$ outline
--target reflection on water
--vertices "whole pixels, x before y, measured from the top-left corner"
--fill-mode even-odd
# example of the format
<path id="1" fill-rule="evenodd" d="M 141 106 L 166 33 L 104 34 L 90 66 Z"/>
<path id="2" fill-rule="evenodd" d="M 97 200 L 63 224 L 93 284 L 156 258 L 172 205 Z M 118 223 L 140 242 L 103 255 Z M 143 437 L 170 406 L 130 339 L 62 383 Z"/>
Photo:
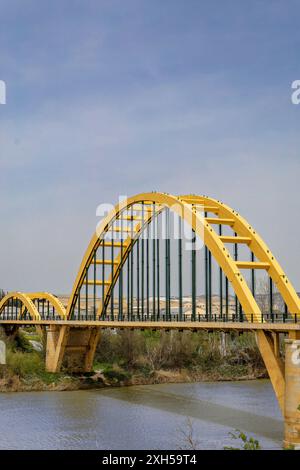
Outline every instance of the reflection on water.
<path id="1" fill-rule="evenodd" d="M 280 448 L 283 435 L 283 427 L 282 418 L 271 386 L 268 381 L 250 381 L 248 382 L 231 382 L 184 384 L 170 384 L 71 392 L 41 392 L 0 394 L 0 448 L 19 449 L 171 449 L 186 448 L 184 435 L 188 427 L 187 419 L 191 419 L 195 436 L 201 449 L 221 449 L 226 445 L 236 445 L 229 436 L 230 430 L 239 429 L 256 437 L 264 448 Z"/>

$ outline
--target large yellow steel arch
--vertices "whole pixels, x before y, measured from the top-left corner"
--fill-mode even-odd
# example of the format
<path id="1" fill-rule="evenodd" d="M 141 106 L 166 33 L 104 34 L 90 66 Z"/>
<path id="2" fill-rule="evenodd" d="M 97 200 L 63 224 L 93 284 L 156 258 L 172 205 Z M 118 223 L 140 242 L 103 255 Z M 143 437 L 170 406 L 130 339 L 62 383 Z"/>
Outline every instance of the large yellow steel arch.
<path id="1" fill-rule="evenodd" d="M 84 283 L 86 270 L 92 264 L 94 253 L 101 240 L 110 229 L 112 223 L 118 219 L 123 211 L 140 204 L 155 204 L 157 212 L 169 208 L 183 218 L 203 241 L 230 282 L 247 318 L 257 322 L 261 322 L 261 311 L 240 269 L 264 269 L 273 280 L 290 312 L 294 314 L 300 314 L 300 301 L 295 290 L 272 253 L 265 243 L 248 222 L 235 211 L 220 201 L 204 196 L 189 195 L 175 196 L 164 193 L 153 192 L 138 194 L 119 203 L 104 219 L 93 236 L 85 253 L 77 275 L 67 309 L 67 317 L 72 312 L 79 290 Z M 113 278 L 108 279 L 105 291 L 105 299 L 110 295 L 112 287 L 116 283 L 121 267 L 133 246 L 135 239 L 141 234 L 143 227 L 138 222 L 133 231 L 125 242 L 125 252 L 122 257 L 117 257 Z M 236 243 L 247 244 L 257 260 L 253 263 L 234 260 L 226 246 L 229 243 Z M 236 237 L 219 236 L 213 227 L 215 225 L 229 225 L 236 234 Z M 153 215 L 150 209 L 145 222 L 150 222 Z M 100 314 L 103 306 L 99 305 L 98 314 Z"/>

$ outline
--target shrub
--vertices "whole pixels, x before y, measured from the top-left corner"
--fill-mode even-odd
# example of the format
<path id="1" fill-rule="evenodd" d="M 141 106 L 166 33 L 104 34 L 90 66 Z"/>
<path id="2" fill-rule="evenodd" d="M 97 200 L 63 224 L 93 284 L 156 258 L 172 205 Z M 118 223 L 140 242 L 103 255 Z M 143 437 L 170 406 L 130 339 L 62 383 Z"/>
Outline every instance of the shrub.
<path id="1" fill-rule="evenodd" d="M 182 332 L 174 331 L 155 331 L 147 330 L 143 331 L 117 330 L 103 332 L 96 353 L 96 362 L 118 364 L 125 368 L 142 368 L 150 371 L 155 371 L 161 368 L 198 368 L 205 371 L 227 366 L 234 366 L 246 371 L 248 367 L 264 370 L 264 366 L 253 333 L 246 333 L 239 335 L 235 333 L 227 334 L 225 338 L 220 332 L 208 333 L 204 331 L 196 332 L 186 331 Z"/>
<path id="2" fill-rule="evenodd" d="M 10 370 L 15 374 L 23 378 L 24 378 L 44 373 L 44 361 L 42 356 L 38 352 L 27 353 L 19 351 L 13 351 L 9 349 L 7 351 L 7 365 Z"/>
<path id="3" fill-rule="evenodd" d="M 261 450 L 260 442 L 252 437 L 249 437 L 244 433 L 236 429 L 235 433 L 230 432 L 230 434 L 233 439 L 240 440 L 241 442 L 242 447 L 241 448 L 229 447 L 224 447 L 224 450 Z"/>

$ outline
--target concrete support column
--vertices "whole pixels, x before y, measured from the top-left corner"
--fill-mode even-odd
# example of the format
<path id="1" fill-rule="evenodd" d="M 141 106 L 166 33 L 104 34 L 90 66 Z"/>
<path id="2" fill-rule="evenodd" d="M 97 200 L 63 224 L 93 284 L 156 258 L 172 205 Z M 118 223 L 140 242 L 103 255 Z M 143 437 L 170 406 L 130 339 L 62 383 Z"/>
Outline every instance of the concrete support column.
<path id="1" fill-rule="evenodd" d="M 285 430 L 285 435 L 284 446 L 288 448 L 292 447 L 300 450 L 300 340 L 287 339 L 285 342 L 285 399 L 284 408 Z"/>
<path id="2" fill-rule="evenodd" d="M 50 326 L 47 332 L 46 343 L 46 370 L 50 372 L 55 372 L 55 366 L 54 366 L 57 337 L 58 335 L 56 327 L 52 326 Z"/>
<path id="3" fill-rule="evenodd" d="M 61 326 L 60 325 L 56 326 L 51 325 L 47 333 L 46 356 L 46 371 L 55 373 L 59 371 L 61 366 L 65 351 L 66 341 L 67 343 L 69 332 L 69 327 L 65 325 Z"/>
<path id="4" fill-rule="evenodd" d="M 84 327 L 73 327 L 56 325 L 50 327 L 47 332 L 46 363 L 46 370 L 50 372 L 59 372 L 62 365 L 70 372 L 76 373 L 83 372 L 90 372 L 92 369 L 94 357 L 100 334 L 100 328 Z"/>

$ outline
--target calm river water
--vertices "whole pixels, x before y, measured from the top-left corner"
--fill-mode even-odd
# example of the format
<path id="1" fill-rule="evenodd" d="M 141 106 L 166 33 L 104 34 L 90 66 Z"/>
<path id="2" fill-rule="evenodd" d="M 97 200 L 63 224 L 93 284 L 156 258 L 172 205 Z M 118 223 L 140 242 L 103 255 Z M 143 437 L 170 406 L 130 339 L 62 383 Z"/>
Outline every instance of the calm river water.
<path id="1" fill-rule="evenodd" d="M 183 384 L 170 384 L 69 392 L 0 393 L 0 449 L 7 449 L 166 449 L 189 449 L 185 436 L 192 427 L 194 439 L 200 449 L 221 449 L 227 445 L 237 445 L 230 436 L 230 432 L 237 428 L 257 438 L 264 449 L 273 449 L 280 448 L 283 436 L 283 421 L 271 385 L 268 381 L 251 381 L 247 382 L 230 382 Z"/>

